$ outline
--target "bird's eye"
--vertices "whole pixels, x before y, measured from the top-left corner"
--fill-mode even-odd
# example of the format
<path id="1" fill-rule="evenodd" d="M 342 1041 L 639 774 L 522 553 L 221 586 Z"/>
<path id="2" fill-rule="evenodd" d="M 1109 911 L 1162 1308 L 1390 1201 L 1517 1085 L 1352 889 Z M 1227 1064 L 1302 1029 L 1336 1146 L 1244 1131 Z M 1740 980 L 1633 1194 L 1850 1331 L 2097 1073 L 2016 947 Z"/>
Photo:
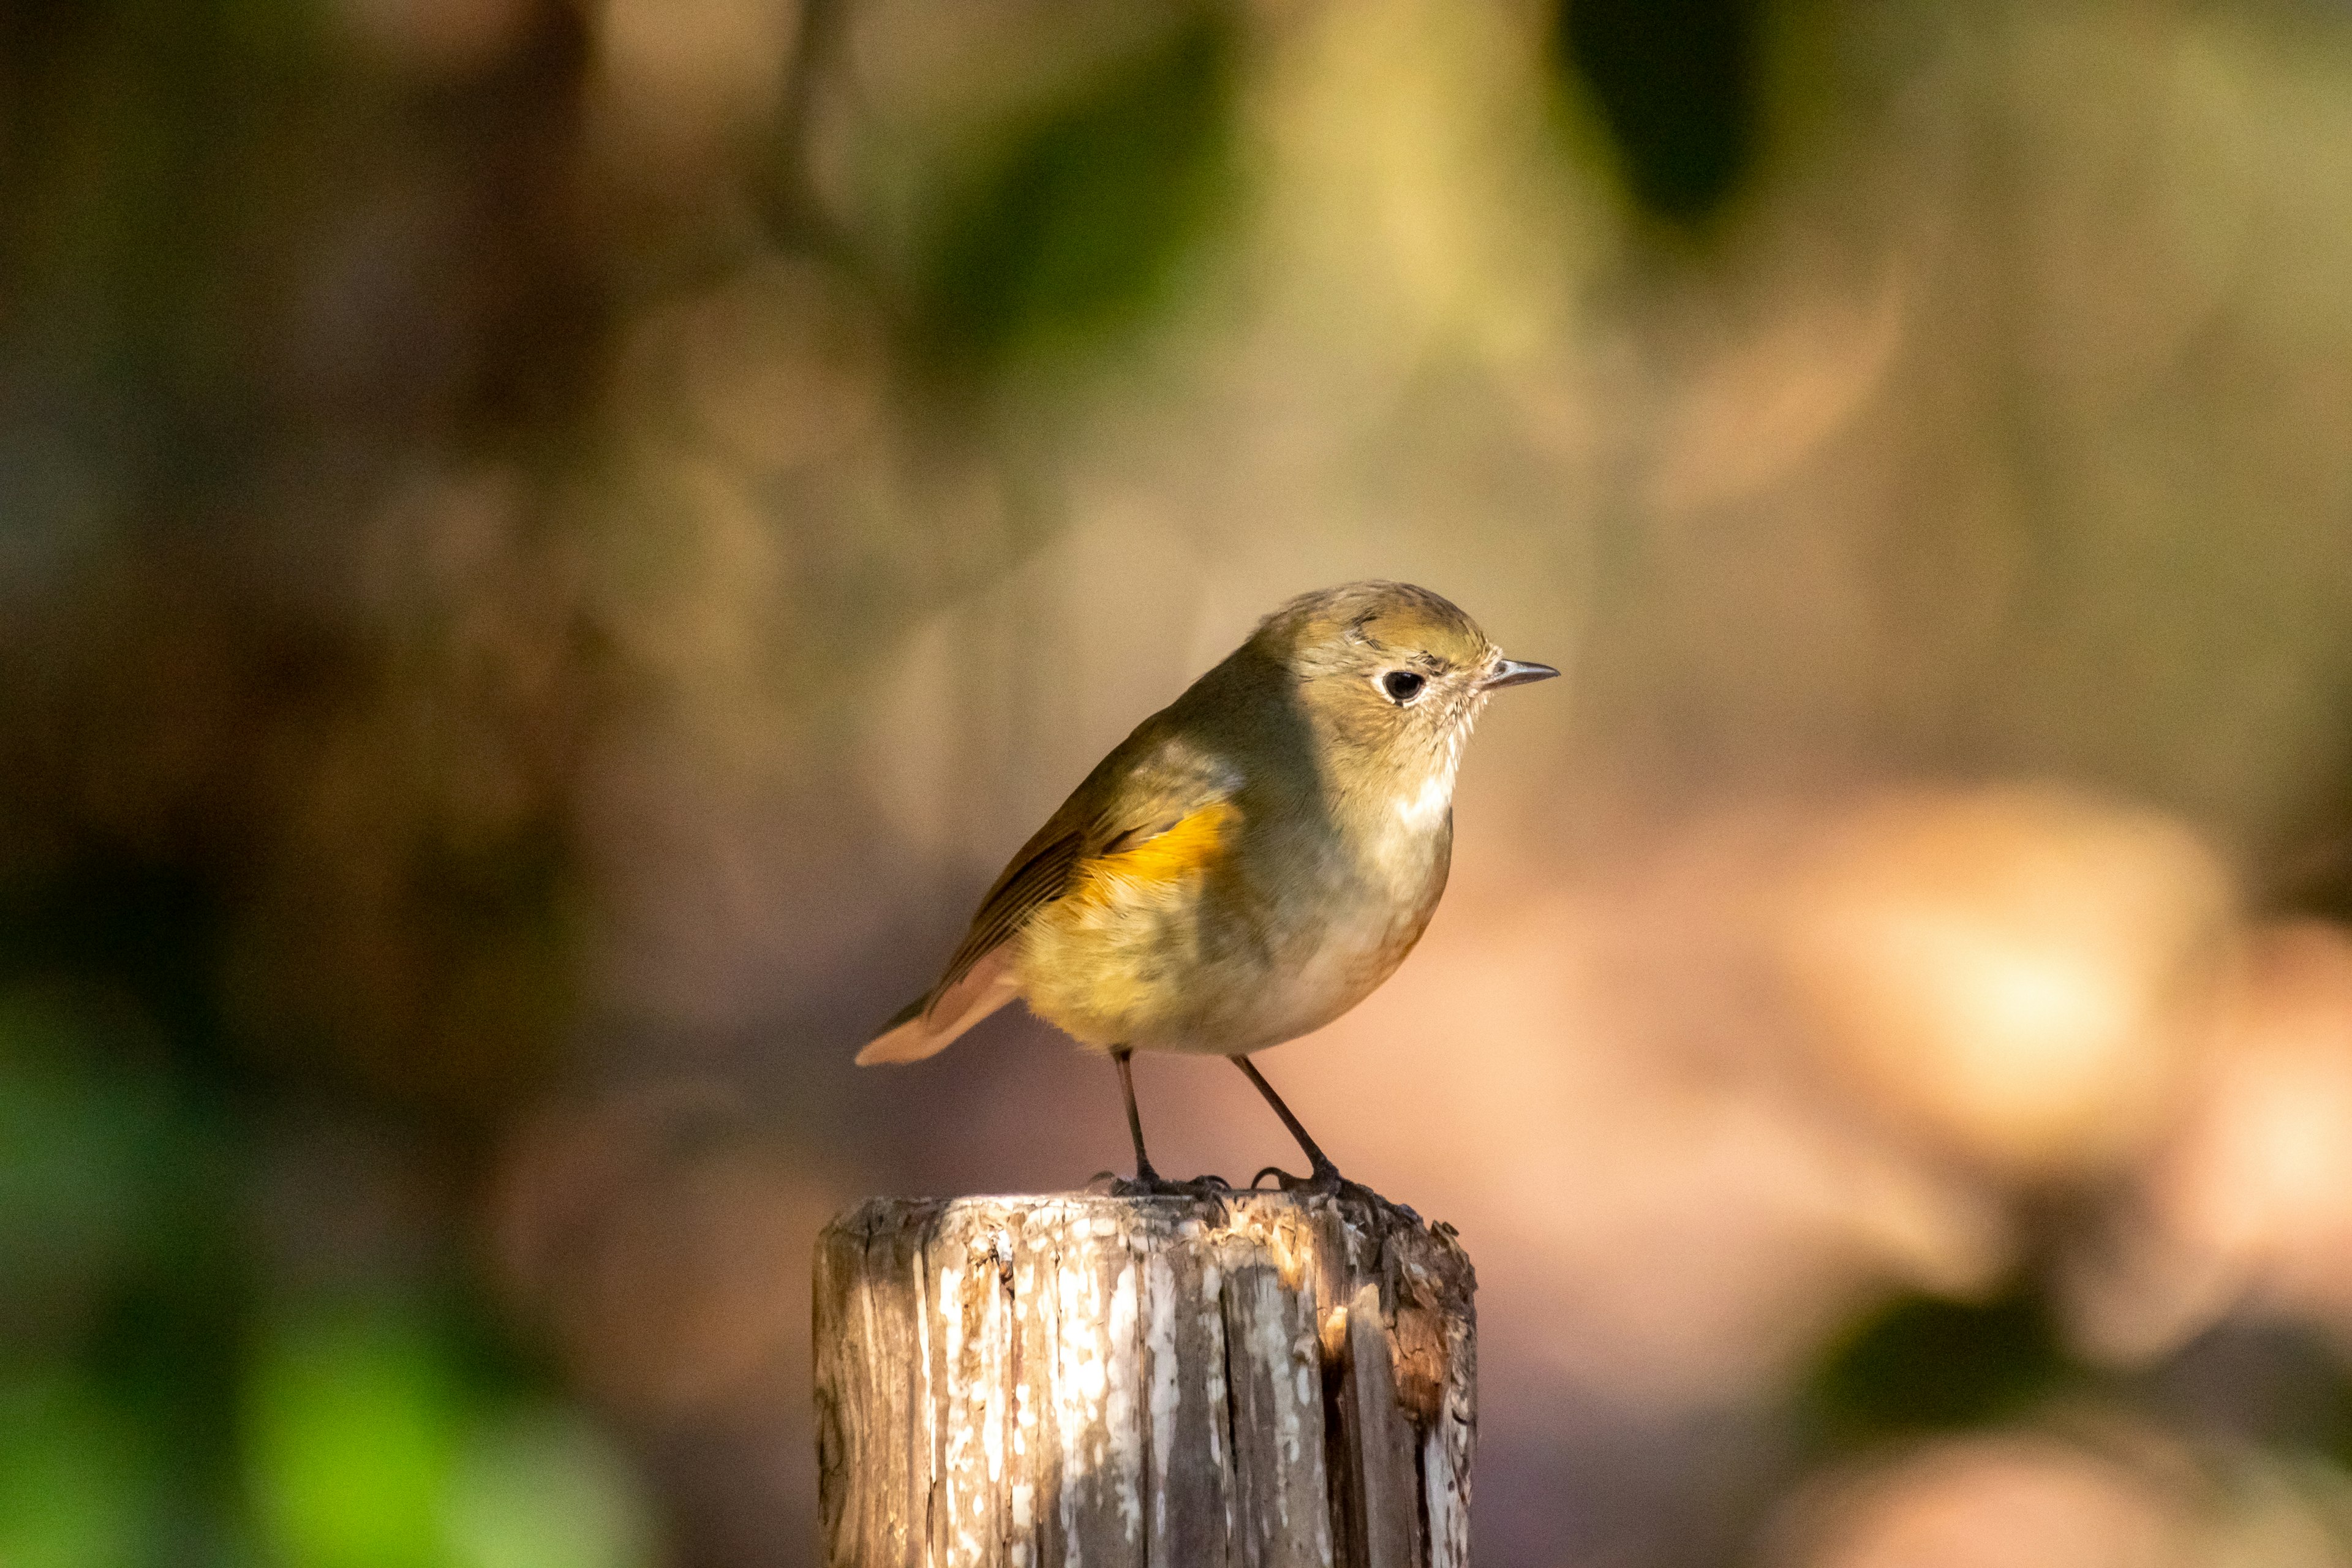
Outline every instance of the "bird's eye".
<path id="1" fill-rule="evenodd" d="M 1420 694 L 1425 684 L 1425 677 L 1409 670 L 1393 670 L 1382 676 L 1380 683 L 1384 693 L 1393 701 L 1401 705 L 1410 702 Z"/>

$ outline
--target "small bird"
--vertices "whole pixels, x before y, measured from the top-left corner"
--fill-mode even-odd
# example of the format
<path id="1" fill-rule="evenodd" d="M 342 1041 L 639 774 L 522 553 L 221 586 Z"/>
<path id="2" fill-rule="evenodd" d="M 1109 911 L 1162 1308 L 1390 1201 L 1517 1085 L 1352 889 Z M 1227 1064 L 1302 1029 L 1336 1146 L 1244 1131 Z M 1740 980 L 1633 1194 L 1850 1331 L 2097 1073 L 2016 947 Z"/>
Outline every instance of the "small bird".
<path id="1" fill-rule="evenodd" d="M 1130 734 L 1093 770 L 996 879 L 935 986 L 892 1019 L 856 1056 L 859 1064 L 911 1062 L 935 1054 L 1015 996 L 1086 1047 L 1109 1054 L 1118 1071 L 1138 1173 L 1124 1191 L 1179 1191 L 1150 1165 L 1133 1091 L 1130 1058 L 1136 1049 L 1225 1055 L 1269 1102 L 1311 1164 L 1305 1181 L 1276 1173 L 1285 1186 L 1338 1187 L 1339 1173 L 1248 1058 L 1318 1028 L 1357 1005 L 1391 973 L 1422 936 L 1448 879 L 1454 787 L 1465 743 L 1493 691 L 1556 676 L 1555 668 L 1507 659 L 1466 615 L 1436 593 L 1405 584 L 1366 581 L 1303 595 L 1272 612 L 1240 647 Z"/>

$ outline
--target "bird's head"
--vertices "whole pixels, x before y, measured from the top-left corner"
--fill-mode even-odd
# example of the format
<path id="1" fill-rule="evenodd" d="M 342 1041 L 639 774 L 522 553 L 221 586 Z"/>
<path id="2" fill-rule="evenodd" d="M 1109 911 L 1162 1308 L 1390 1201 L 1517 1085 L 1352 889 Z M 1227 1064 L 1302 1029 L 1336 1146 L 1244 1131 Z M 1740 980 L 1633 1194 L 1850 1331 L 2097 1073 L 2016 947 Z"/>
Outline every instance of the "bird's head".
<path id="1" fill-rule="evenodd" d="M 1321 590 L 1291 600 L 1263 621 L 1251 642 L 1291 675 L 1301 707 L 1342 752 L 1407 767 L 1419 756 L 1441 766 L 1448 785 L 1464 741 L 1493 691 L 1556 676 L 1554 668 L 1508 659 L 1462 610 L 1434 592 L 1410 584 L 1375 580 Z"/>

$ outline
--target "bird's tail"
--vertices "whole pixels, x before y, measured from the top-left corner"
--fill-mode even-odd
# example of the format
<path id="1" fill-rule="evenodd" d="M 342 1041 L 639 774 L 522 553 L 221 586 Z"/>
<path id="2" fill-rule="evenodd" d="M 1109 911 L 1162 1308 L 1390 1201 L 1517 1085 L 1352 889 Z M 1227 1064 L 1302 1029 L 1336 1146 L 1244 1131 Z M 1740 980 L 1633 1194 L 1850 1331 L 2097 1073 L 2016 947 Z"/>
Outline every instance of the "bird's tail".
<path id="1" fill-rule="evenodd" d="M 957 984 L 935 998 L 928 994 L 901 1010 L 856 1057 L 856 1065 L 910 1062 L 925 1058 L 945 1048 L 962 1034 L 1013 1000 L 1018 993 L 1008 948 L 1000 947 L 982 958 Z"/>

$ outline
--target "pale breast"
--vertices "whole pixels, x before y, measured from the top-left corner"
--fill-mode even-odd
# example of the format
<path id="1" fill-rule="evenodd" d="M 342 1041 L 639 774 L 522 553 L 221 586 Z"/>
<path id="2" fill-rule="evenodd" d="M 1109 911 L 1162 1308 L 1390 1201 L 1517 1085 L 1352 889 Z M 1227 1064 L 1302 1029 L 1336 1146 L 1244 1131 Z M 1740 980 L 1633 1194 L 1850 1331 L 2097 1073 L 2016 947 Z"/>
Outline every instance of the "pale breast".
<path id="1" fill-rule="evenodd" d="M 1322 1027 L 1356 1005 L 1390 976 L 1421 938 L 1443 889 L 1445 871 L 1442 861 L 1409 892 L 1391 886 L 1368 889 L 1337 906 L 1293 945 L 1285 961 L 1272 967 L 1242 1017 L 1234 1019 L 1234 1033 L 1250 1037 L 1249 1050 L 1295 1038 Z"/>
<path id="2" fill-rule="evenodd" d="M 1349 1010 L 1386 980 L 1418 942 L 1444 889 L 1450 850 L 1450 823 L 1442 816 L 1433 830 L 1388 836 L 1373 853 L 1362 846 L 1324 860 L 1266 902 L 1281 912 L 1272 919 L 1263 906 L 1253 914 L 1256 941 L 1205 946 L 1185 942 L 1181 958 L 1165 972 L 1178 978 L 1167 1010 L 1155 1027 L 1137 1031 L 1130 1041 L 1139 1048 L 1217 1054 L 1246 1053 L 1314 1032 Z"/>

